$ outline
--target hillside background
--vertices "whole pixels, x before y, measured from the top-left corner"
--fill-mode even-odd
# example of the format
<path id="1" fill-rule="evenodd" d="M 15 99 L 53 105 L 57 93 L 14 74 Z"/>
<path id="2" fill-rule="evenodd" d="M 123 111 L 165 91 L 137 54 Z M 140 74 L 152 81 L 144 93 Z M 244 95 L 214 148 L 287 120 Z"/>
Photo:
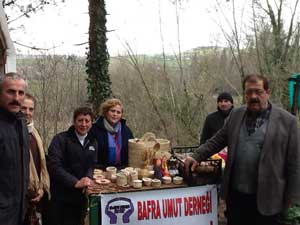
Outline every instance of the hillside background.
<path id="1" fill-rule="evenodd" d="M 199 135 L 206 115 L 216 109 L 216 99 L 219 92 L 226 91 L 230 92 L 234 97 L 235 106 L 241 105 L 243 101 L 242 96 L 241 77 L 232 56 L 230 49 L 217 47 L 202 47 L 182 53 L 182 59 L 179 64 L 177 55 L 151 55 L 131 55 L 111 57 L 109 71 L 112 83 L 113 96 L 122 100 L 125 107 L 125 119 L 136 137 L 140 137 L 146 132 L 154 132 L 157 136 L 170 139 L 173 146 L 184 145 L 197 145 L 199 141 Z M 35 114 L 35 124 L 45 141 L 46 147 L 55 134 L 68 128 L 71 124 L 72 112 L 78 106 L 87 105 L 85 58 L 73 56 L 38 55 L 40 56 L 18 56 L 18 71 L 26 75 L 29 82 L 29 92 L 33 93 L 38 102 Z M 248 53 L 245 68 L 255 72 L 252 55 Z M 272 101 L 283 106 L 282 102 L 273 94 Z M 288 85 L 286 78 L 284 85 Z M 275 85 L 272 81 L 273 89 Z"/>
<path id="2" fill-rule="evenodd" d="M 125 107 L 125 117 L 135 136 L 140 137 L 146 132 L 153 132 L 159 137 L 170 139 L 173 146 L 184 145 L 197 145 L 205 117 L 216 108 L 216 96 L 223 91 L 229 91 L 234 97 L 235 106 L 239 106 L 243 102 L 241 82 L 246 75 L 250 73 L 264 74 L 270 79 L 272 92 L 271 97 L 272 102 L 290 111 L 288 88 L 288 79 L 291 75 L 300 73 L 300 25 L 299 0 L 270 0 L 262 1 L 254 0 L 241 2 L 233 0 L 215 0 L 209 10 L 215 12 L 214 21 L 222 35 L 216 37 L 211 46 L 201 46 L 182 52 L 186 33 L 182 32 L 183 28 L 192 24 L 184 24 L 181 16 L 185 14 L 185 7 L 189 4 L 188 0 L 175 0 L 168 2 L 173 6 L 167 9 L 175 11 L 174 24 L 176 28 L 176 34 L 171 37 L 176 39 L 172 54 L 167 49 L 167 43 L 160 12 L 158 16 L 161 44 L 161 53 L 156 55 L 147 55 L 137 54 L 134 49 L 126 39 L 119 42 L 123 44 L 123 50 L 121 55 L 111 56 L 103 65 L 109 64 L 109 75 L 112 85 L 112 96 L 121 99 Z M 86 57 L 71 55 L 55 55 L 48 51 L 32 47 L 37 55 L 18 55 L 18 71 L 26 76 L 29 82 L 29 91 L 35 95 L 38 101 L 35 119 L 35 124 L 41 134 L 46 146 L 55 134 L 68 128 L 71 123 L 72 111 L 79 106 L 86 105 L 88 101 L 87 91 L 88 87 L 86 69 Z M 102 40 L 90 45 L 86 52 L 96 49 L 108 39 L 105 37 L 106 29 L 98 28 L 102 33 L 94 37 L 101 36 Z M 206 29 L 194 25 L 194 29 L 206 33 Z M 95 55 L 106 55 L 106 47 Z M 98 21 L 92 13 L 89 21 Z M 33 4 L 28 4 L 27 8 L 31 9 Z M 103 25 L 107 20 L 102 18 Z M 97 69 L 94 73 L 103 71 Z M 29 12 L 25 11 L 25 18 Z M 103 62 L 98 59 L 94 62 Z M 152 43 L 142 43 L 146 45 Z"/>

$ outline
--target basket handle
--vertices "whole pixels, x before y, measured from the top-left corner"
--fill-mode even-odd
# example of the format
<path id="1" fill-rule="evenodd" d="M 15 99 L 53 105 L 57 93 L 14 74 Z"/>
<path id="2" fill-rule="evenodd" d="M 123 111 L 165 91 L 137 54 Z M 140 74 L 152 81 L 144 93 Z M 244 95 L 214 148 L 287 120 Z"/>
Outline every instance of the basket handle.
<path id="1" fill-rule="evenodd" d="M 141 141 L 147 142 L 148 141 L 156 141 L 156 137 L 154 133 L 148 132 L 147 132 L 142 136 Z"/>
<path id="2" fill-rule="evenodd" d="M 160 143 L 155 140 L 156 143 L 154 144 L 153 149 L 154 151 L 158 151 L 160 148 Z"/>

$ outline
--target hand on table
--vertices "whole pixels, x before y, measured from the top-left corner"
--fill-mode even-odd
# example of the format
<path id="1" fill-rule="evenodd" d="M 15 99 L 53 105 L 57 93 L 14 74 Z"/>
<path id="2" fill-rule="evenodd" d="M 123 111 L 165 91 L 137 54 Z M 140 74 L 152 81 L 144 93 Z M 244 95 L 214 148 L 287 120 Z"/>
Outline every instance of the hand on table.
<path id="1" fill-rule="evenodd" d="M 77 181 L 76 185 L 75 183 L 75 188 L 84 189 L 89 187 L 92 186 L 93 181 L 89 178 L 88 177 L 84 177 Z"/>
<path id="2" fill-rule="evenodd" d="M 188 175 L 191 173 L 189 172 L 194 172 L 198 166 L 200 164 L 193 158 L 188 156 L 184 161 L 184 170 L 186 175 Z"/>

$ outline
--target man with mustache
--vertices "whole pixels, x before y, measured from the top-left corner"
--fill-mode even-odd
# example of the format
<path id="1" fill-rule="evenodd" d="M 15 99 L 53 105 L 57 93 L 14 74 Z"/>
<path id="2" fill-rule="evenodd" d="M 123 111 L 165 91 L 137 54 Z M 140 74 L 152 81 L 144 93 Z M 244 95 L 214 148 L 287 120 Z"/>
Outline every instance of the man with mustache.
<path id="1" fill-rule="evenodd" d="M 224 194 L 226 200 L 228 225 L 276 225 L 281 223 L 278 220 L 281 213 L 290 206 L 300 203 L 300 147 L 298 137 L 298 131 L 296 118 L 292 115 L 269 102 L 270 93 L 269 82 L 263 75 L 252 74 L 246 76 L 243 81 L 244 96 L 246 101 L 246 105 L 233 110 L 226 121 L 223 127 L 210 139 L 204 144 L 200 146 L 194 154 L 186 159 L 185 164 L 186 173 L 195 170 L 199 161 L 203 160 L 218 152 L 226 146 L 228 146 L 228 152 L 225 173 L 223 178 Z"/>
<path id="2" fill-rule="evenodd" d="M 23 222 L 25 214 L 25 197 L 27 193 L 29 173 L 29 161 L 28 138 L 28 134 L 25 122 L 22 115 L 20 112 L 21 105 L 24 100 L 25 95 L 26 83 L 24 79 L 18 74 L 12 72 L 0 77 L 0 224 L 11 225 L 19 225 Z"/>

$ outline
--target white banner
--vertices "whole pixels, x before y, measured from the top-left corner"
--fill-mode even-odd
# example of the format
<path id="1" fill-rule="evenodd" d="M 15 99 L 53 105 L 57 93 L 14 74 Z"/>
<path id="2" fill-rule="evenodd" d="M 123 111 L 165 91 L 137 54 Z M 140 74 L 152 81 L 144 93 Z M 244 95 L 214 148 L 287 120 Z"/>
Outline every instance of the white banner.
<path id="1" fill-rule="evenodd" d="M 216 185 L 205 185 L 207 186 L 186 187 L 182 188 L 164 189 L 145 191 L 129 192 L 109 194 L 105 194 L 101 195 L 101 211 L 102 225 L 116 224 L 119 225 L 124 224 L 137 225 L 146 224 L 157 225 L 168 224 L 208 225 L 217 225 L 217 192 Z"/>

